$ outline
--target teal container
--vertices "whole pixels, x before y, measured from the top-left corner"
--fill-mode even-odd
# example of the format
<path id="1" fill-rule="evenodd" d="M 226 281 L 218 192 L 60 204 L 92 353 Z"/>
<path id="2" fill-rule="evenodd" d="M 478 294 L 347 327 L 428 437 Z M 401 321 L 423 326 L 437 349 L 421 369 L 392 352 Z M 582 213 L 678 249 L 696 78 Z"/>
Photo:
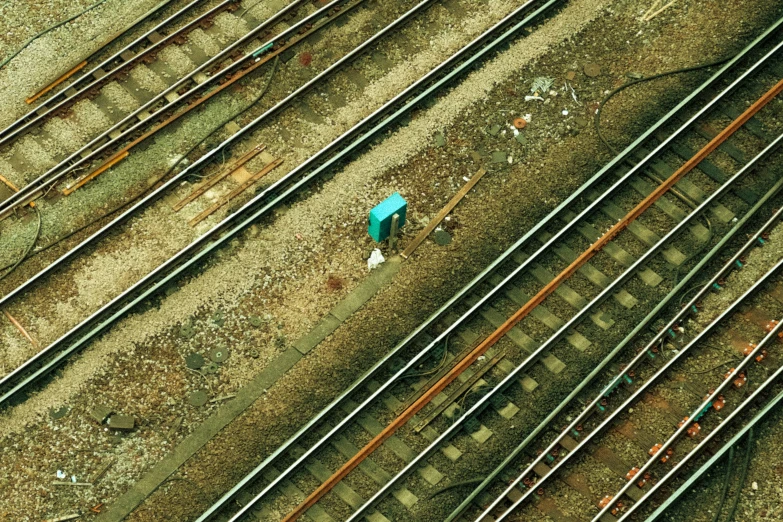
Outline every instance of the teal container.
<path id="1" fill-rule="evenodd" d="M 370 211 L 368 233 L 377 243 L 389 238 L 392 218 L 394 214 L 399 214 L 399 229 L 404 225 L 406 216 L 407 203 L 398 192 L 396 192 L 379 204 Z"/>

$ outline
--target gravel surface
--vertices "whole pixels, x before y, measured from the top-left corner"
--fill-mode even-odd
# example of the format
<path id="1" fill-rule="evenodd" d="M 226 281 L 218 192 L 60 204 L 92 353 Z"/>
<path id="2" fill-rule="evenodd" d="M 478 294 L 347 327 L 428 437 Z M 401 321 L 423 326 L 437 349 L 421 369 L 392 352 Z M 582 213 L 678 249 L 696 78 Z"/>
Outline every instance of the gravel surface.
<path id="1" fill-rule="evenodd" d="M 634 2 L 575 1 L 563 13 L 477 71 L 442 99 L 312 192 L 258 226 L 154 306 L 121 322 L 40 394 L 3 416 L 2 433 L 3 467 L 26 470 L 30 485 L 13 498 L 0 495 L 0 504 L 15 512 L 24 504 L 54 515 L 64 506 L 83 507 L 110 501 L 164 454 L 215 406 L 198 409 L 181 405 L 190 392 L 206 388 L 214 398 L 232 392 L 322 316 L 367 273 L 362 256 L 370 245 L 364 230 L 367 209 L 394 190 L 400 190 L 411 204 L 411 227 L 404 230 L 406 240 L 451 197 L 466 177 L 487 162 L 493 147 L 511 150 L 512 165 L 494 170 L 463 202 L 451 221 L 455 242 L 443 249 L 426 242 L 406 265 L 394 284 L 311 355 L 223 434 L 234 449 L 229 456 L 220 440 L 210 445 L 180 475 L 198 483 L 198 494 L 187 481 L 171 481 L 132 518 L 136 520 L 163 520 L 173 507 L 183 520 L 222 490 L 256 462 L 243 449 L 270 449 L 446 298 L 597 167 L 602 155 L 591 132 L 581 129 L 578 121 L 561 117 L 565 108 L 572 114 L 620 80 L 629 69 L 664 70 L 724 49 L 730 38 L 707 27 L 697 34 L 692 29 L 714 2 L 682 2 L 648 26 L 637 25 Z M 47 343 L 194 234 L 182 219 L 160 204 L 132 223 L 131 233 L 76 262 L 68 272 L 71 282 L 51 285 L 13 305 L 10 311 Z M 368 111 L 369 99 L 377 104 L 410 81 L 513 4 L 499 1 L 489 5 L 461 2 L 470 16 L 460 17 L 460 35 L 444 24 L 405 65 L 386 69 L 378 57 L 373 68 L 358 67 L 351 84 L 328 83 L 324 94 L 313 94 L 305 101 L 325 122 L 294 109 L 255 135 L 292 166 Z M 531 79 L 546 71 L 547 57 L 559 78 L 589 61 L 599 61 L 609 72 L 595 81 L 579 76 L 576 86 L 581 103 L 574 107 L 564 93 L 545 106 L 508 97 L 507 89 L 514 87 L 524 95 Z M 618 144 L 629 140 L 659 108 L 638 101 L 660 98 L 664 104 L 687 91 L 688 81 L 671 80 L 638 92 L 607 118 L 607 127 Z M 86 418 L 88 409 L 101 401 L 139 418 L 138 431 L 117 438 L 104 435 Z M 83 492 L 51 490 L 47 485 L 57 468 L 87 476 L 112 456 L 120 458 L 97 487 Z M 233 354 L 215 376 L 204 378 L 184 370 L 181 358 L 193 351 L 203 353 L 225 343 Z M 527 113 L 533 114 L 530 143 L 525 147 L 486 138 L 487 128 Z M 169 162 L 182 142 L 181 136 L 148 148 L 147 163 L 129 163 L 115 170 L 141 184 L 161 162 L 151 162 L 155 154 Z M 745 4 L 744 25 L 732 28 L 732 37 L 744 40 L 767 22 L 763 8 L 780 10 L 775 1 Z M 642 31 L 637 40 L 618 50 L 604 32 L 589 29 L 596 18 L 603 24 L 620 24 L 629 35 Z M 203 132 L 236 106 L 225 100 L 181 132 L 198 127 Z M 6 323 L 0 331 L 16 350 L 30 350 Z M 411 39 L 404 35 L 383 51 L 392 60 Z M 49 408 L 64 404 L 73 410 L 57 422 L 48 417 Z M 74 441 L 58 455 L 41 450 L 68 439 Z M 685 36 L 693 40 L 686 50 L 669 43 Z M 448 146 L 435 147 L 434 133 L 443 132 Z M 343 100 L 342 108 L 328 107 L 322 99 Z M 248 327 L 251 315 L 264 319 L 260 327 Z M 195 335 L 183 337 L 182 325 L 192 326 Z M 397 310 L 393 328 L 387 319 L 390 309 Z M 185 186 L 167 204 L 188 192 Z M 259 358 L 249 357 L 251 348 L 260 351 Z M 19 455 L 34 455 L 37 465 Z M 455 13 L 439 7 L 441 17 Z M 378 75 L 359 90 L 356 85 Z M 648 46 L 640 56 L 635 45 Z M 341 288 L 326 282 L 337 278 Z M 391 304 L 407 302 L 405 310 Z"/>

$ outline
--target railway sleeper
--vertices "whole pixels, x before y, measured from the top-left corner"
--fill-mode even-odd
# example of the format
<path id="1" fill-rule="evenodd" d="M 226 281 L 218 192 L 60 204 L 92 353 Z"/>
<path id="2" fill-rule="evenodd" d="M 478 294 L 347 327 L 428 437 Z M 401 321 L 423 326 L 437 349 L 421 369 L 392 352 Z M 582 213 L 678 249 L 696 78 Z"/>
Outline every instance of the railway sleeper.
<path id="1" fill-rule="evenodd" d="M 554 292 L 576 310 L 580 310 L 586 306 L 589 301 L 574 290 L 568 284 L 562 283 Z M 552 281 L 555 275 L 540 264 L 537 263 L 530 267 L 529 272 L 532 275 L 541 283 L 545 285 Z M 615 322 L 609 314 L 599 311 L 590 315 L 591 319 L 596 325 L 605 330 L 611 327 Z M 520 251 L 513 254 L 513 260 L 520 264 L 526 260 L 528 256 Z"/>
<path id="2" fill-rule="evenodd" d="M 688 213 L 683 210 L 666 196 L 663 196 L 656 201 L 655 206 L 664 213 L 678 222 L 682 221 L 686 218 Z M 630 186 L 641 195 L 645 197 L 652 193 L 654 189 L 654 185 L 650 182 L 638 176 L 633 176 L 630 180 Z M 702 223 L 697 223 L 688 227 L 689 231 L 698 242 L 706 242 L 710 237 L 710 232 Z"/>
<path id="3" fill-rule="evenodd" d="M 628 225 L 627 230 L 646 246 L 651 247 L 658 243 L 661 237 L 644 225 L 637 219 Z M 619 221 L 627 215 L 626 211 L 611 201 L 606 201 L 600 208 L 602 213 L 614 221 Z M 666 261 L 675 266 L 679 266 L 684 262 L 687 257 L 680 251 L 673 246 L 661 252 Z M 644 280 L 649 286 L 656 286 L 664 279 L 653 272 L 653 274 L 647 274 Z M 587 197 L 593 202 L 601 196 L 597 192 L 591 191 Z"/>
<path id="4" fill-rule="evenodd" d="M 288 479 L 281 481 L 277 489 L 282 495 L 288 499 L 295 505 L 304 500 L 307 495 L 292 482 Z M 316 522 L 336 522 L 336 520 L 330 515 L 320 505 L 316 504 L 307 510 L 301 520 Z M 264 477 L 267 481 L 271 482 L 281 475 L 281 472 L 271 465 L 264 473 Z M 277 518 L 282 519 L 286 514 L 275 510 L 272 515 Z M 274 511 L 267 508 L 267 513 Z"/>
<path id="5" fill-rule="evenodd" d="M 611 284 L 611 279 L 588 262 L 577 271 L 597 287 L 604 289 Z M 614 299 L 625 308 L 630 309 L 634 307 L 639 301 L 625 289 L 621 289 L 612 294 Z M 558 257 L 569 264 L 578 258 L 578 254 L 564 243 L 554 248 L 553 250 Z"/>
<path id="6" fill-rule="evenodd" d="M 407 445 L 403 440 L 393 434 L 382 444 L 385 447 L 406 463 L 410 462 L 417 456 L 416 452 Z M 378 420 L 367 414 L 361 414 L 356 418 L 356 422 L 368 433 L 374 438 L 383 431 L 384 427 Z M 418 474 L 426 481 L 433 485 L 437 485 L 445 476 L 441 473 L 430 464 L 427 464 L 417 469 Z M 342 406 L 344 413 L 351 413 L 356 410 L 359 406 L 356 402 L 348 400 Z"/>

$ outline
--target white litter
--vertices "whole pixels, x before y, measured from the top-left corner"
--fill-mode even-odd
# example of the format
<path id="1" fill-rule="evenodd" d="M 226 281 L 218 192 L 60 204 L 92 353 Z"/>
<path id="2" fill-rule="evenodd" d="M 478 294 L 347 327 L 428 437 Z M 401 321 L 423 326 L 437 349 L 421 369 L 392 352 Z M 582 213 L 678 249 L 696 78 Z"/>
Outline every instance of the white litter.
<path id="1" fill-rule="evenodd" d="M 379 266 L 386 260 L 379 249 L 374 249 L 371 254 L 367 262 L 368 264 L 368 269 L 371 270 Z"/>
<path id="2" fill-rule="evenodd" d="M 759 490 L 758 489 L 758 483 L 755 481 L 753 481 L 752 484 L 752 489 L 755 491 Z"/>
<path id="3" fill-rule="evenodd" d="M 514 137 L 518 136 L 520 133 L 518 129 L 514 128 L 513 131 L 513 133 Z"/>
<path id="4" fill-rule="evenodd" d="M 524 101 L 529 101 L 533 100 L 544 101 L 544 98 L 537 96 L 526 95 L 524 99 L 526 100 Z"/>
<path id="5" fill-rule="evenodd" d="M 462 180 L 463 179 L 466 182 L 470 181 L 470 180 L 467 176 L 463 176 Z"/>
<path id="6" fill-rule="evenodd" d="M 532 114 L 525 114 L 523 117 L 524 120 L 528 123 L 530 123 L 532 119 Z"/>
<path id="7" fill-rule="evenodd" d="M 57 470 L 56 472 L 56 476 L 58 479 L 62 479 L 66 478 L 66 473 L 61 470 Z"/>
<path id="8" fill-rule="evenodd" d="M 509 164 L 513 164 L 513 158 L 510 154 L 507 159 L 507 160 Z"/>
<path id="9" fill-rule="evenodd" d="M 75 475 L 72 475 L 71 477 L 71 481 L 72 483 L 76 483 L 77 481 L 77 479 Z"/>
<path id="10" fill-rule="evenodd" d="M 567 116 L 569 113 L 570 112 L 566 109 L 563 109 L 562 114 L 563 116 Z"/>

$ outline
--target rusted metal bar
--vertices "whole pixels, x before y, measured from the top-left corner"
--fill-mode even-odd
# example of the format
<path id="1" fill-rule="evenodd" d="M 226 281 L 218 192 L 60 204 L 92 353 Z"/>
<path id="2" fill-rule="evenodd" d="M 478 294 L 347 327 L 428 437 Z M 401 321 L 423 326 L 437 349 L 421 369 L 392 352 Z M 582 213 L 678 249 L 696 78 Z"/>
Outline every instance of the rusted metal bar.
<path id="1" fill-rule="evenodd" d="M 31 97 L 26 98 L 25 102 L 28 104 L 32 104 L 34 102 L 39 98 L 47 93 L 56 87 L 76 73 L 87 65 L 87 61 L 85 60 L 80 63 L 73 68 L 39 91 Z"/>
<path id="2" fill-rule="evenodd" d="M 413 252 L 440 223 L 456 206 L 463 198 L 481 178 L 487 171 L 482 168 L 462 187 L 448 203 L 437 215 L 411 242 L 400 255 L 406 260 Z"/>
<path id="3" fill-rule="evenodd" d="M 244 155 L 227 168 L 217 175 L 204 181 L 200 184 L 187 196 L 173 206 L 173 210 L 177 212 L 185 206 L 196 199 L 220 181 L 234 172 L 266 148 L 265 146 L 259 144 Z"/>
<path id="4" fill-rule="evenodd" d="M 129 156 L 129 152 L 126 150 L 114 156 L 100 167 L 94 171 L 80 178 L 70 185 L 63 189 L 62 193 L 67 196 L 90 181 L 118 163 Z"/>
<path id="5" fill-rule="evenodd" d="M 40 349 L 40 345 L 12 315 L 8 311 L 4 310 L 4 313 L 7 318 L 32 345 L 36 350 Z"/>
<path id="6" fill-rule="evenodd" d="M 473 350 L 432 387 L 364 447 L 327 480 L 323 483 L 285 518 L 283 522 L 291 522 L 296 520 L 371 454 L 447 386 L 504 336 L 568 278 L 574 273 L 672 187 L 763 107 L 783 90 L 782 79 L 689 160 L 584 252 L 568 267 L 558 275 Z"/>
<path id="7" fill-rule="evenodd" d="M 262 169 L 233 190 L 226 196 L 190 220 L 189 225 L 194 226 L 206 218 L 220 208 L 225 205 L 233 198 L 240 194 L 252 185 L 258 180 L 276 168 L 283 163 L 283 159 L 277 159 L 267 165 Z"/>
<path id="8" fill-rule="evenodd" d="M 450 397 L 435 408 L 421 421 L 415 427 L 413 431 L 420 432 L 449 407 L 452 403 L 456 402 L 459 397 L 466 393 L 492 368 L 506 356 L 505 352 L 501 352 L 495 356 L 478 370 L 455 391 Z"/>
<path id="9" fill-rule="evenodd" d="M 12 182 L 8 179 L 2 175 L 0 175 L 0 181 L 10 188 L 12 191 L 17 192 L 19 191 L 19 188 Z"/>

